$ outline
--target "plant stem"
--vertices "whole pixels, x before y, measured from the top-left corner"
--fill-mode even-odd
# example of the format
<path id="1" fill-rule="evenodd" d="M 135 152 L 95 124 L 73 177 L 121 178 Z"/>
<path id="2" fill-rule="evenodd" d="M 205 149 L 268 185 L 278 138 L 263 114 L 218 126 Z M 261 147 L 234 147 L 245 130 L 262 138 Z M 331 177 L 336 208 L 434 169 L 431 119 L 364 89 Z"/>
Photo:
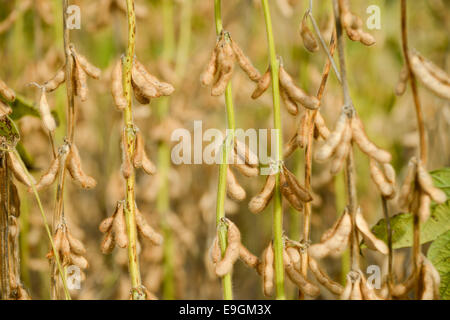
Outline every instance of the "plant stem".
<path id="1" fill-rule="evenodd" d="M 328 59 L 328 63 L 330 63 L 337 78 L 340 83 L 341 81 L 341 77 L 338 70 L 336 65 L 333 59 L 333 55 L 331 47 L 329 50 L 322 36 L 319 28 L 313 14 L 312 8 L 313 4 L 313 0 L 310 0 L 309 5 L 308 12 L 308 16 L 310 17 L 313 28 L 318 38 L 322 48 L 327 55 Z"/>
<path id="2" fill-rule="evenodd" d="M 67 98 L 67 121 L 68 125 L 67 130 L 67 143 L 69 147 L 73 143 L 75 124 L 75 116 L 74 87 L 72 77 L 73 63 L 74 63 L 70 47 L 70 31 L 67 25 L 68 14 L 67 10 L 69 5 L 68 0 L 63 0 L 63 4 L 62 8 L 63 12 L 63 38 L 65 57 L 66 90 Z M 52 227 L 54 234 L 60 224 L 64 222 L 64 192 L 66 167 L 65 163 L 68 155 L 62 156 L 60 169 L 58 175 L 58 181 L 56 191 L 56 196 Z M 58 299 L 59 295 L 56 274 L 56 266 L 53 260 L 51 266 L 52 271 L 51 282 L 51 293 L 52 299 Z M 52 142 L 53 140 L 53 135 L 49 135 Z M 52 144 L 53 153 L 55 154 L 53 143 Z"/>
<path id="3" fill-rule="evenodd" d="M 160 141 L 158 148 L 158 172 L 160 179 L 160 186 L 157 197 L 157 209 L 160 216 L 162 229 L 164 234 L 163 255 L 163 298 L 166 300 L 174 299 L 175 290 L 173 253 L 173 241 L 171 229 L 167 222 L 167 215 L 170 210 L 170 201 L 168 180 L 168 176 L 170 168 L 170 153 L 169 146 L 166 141 Z M 173 10 L 173 0 L 165 0 L 163 3 L 163 26 L 164 30 L 162 60 L 169 65 L 173 58 L 175 50 L 175 36 Z M 170 104 L 170 97 L 164 97 L 159 100 L 158 107 L 158 112 L 159 120 L 163 121 L 166 117 L 168 113 Z"/>
<path id="4" fill-rule="evenodd" d="M 126 0 L 127 8 L 128 34 L 128 39 L 126 55 L 123 59 L 123 81 L 124 95 L 127 101 L 127 106 L 124 110 L 123 114 L 124 118 L 124 129 L 126 132 L 126 151 L 130 160 L 134 154 L 135 144 L 135 130 L 132 113 L 132 93 L 131 78 L 135 52 L 136 21 L 134 5 L 134 0 Z M 145 299 L 145 294 L 140 293 L 141 281 L 139 266 L 139 258 L 137 252 L 137 230 L 135 218 L 135 173 L 133 169 L 131 174 L 126 180 L 125 216 L 126 220 L 128 241 L 128 249 L 129 271 L 132 289 L 132 300 Z"/>
<path id="5" fill-rule="evenodd" d="M 277 133 L 277 148 L 276 152 L 277 156 L 277 164 L 276 181 L 274 197 L 273 226 L 274 254 L 276 299 L 285 300 L 284 279 L 283 246 L 283 242 L 282 238 L 283 234 L 283 224 L 282 201 L 280 189 L 280 174 L 279 165 L 283 160 L 283 146 L 281 120 L 279 82 L 279 62 L 277 58 L 274 39 L 269 5 L 267 0 L 261 0 L 264 13 L 269 51 L 272 82 L 273 108 L 274 118 L 274 128 Z"/>
<path id="6" fill-rule="evenodd" d="M 402 48 L 403 53 L 407 69 L 408 69 L 410 84 L 412 91 L 416 114 L 420 142 L 419 149 L 421 163 L 425 168 L 427 161 L 427 146 L 425 128 L 420 100 L 415 75 L 412 70 L 409 54 L 408 41 L 407 18 L 407 5 L 405 0 L 401 0 L 401 26 Z M 420 256 L 421 252 L 420 235 L 420 222 L 418 208 L 416 208 L 413 213 L 413 258 L 414 272 L 416 276 L 420 269 Z M 419 290 L 418 282 L 415 287 L 415 292 L 416 298 L 418 298 Z"/>
<path id="7" fill-rule="evenodd" d="M 223 145 L 222 160 L 219 170 L 219 176 L 216 207 L 216 221 L 219 237 L 219 241 L 222 257 L 225 253 L 227 246 L 227 229 L 222 221 L 225 216 L 225 212 L 226 184 L 228 164 L 229 155 L 230 151 L 230 147 L 234 141 L 235 121 L 231 82 L 228 82 L 225 92 L 225 98 L 227 121 L 227 132 L 230 136 L 227 136 Z M 231 273 L 227 273 L 222 279 L 223 295 L 223 300 L 232 300 L 233 298 Z M 223 29 L 221 13 L 221 0 L 214 0 L 214 13 L 216 30 L 216 34 L 220 35 Z"/>
<path id="8" fill-rule="evenodd" d="M 351 270 L 359 270 L 359 244 L 358 235 L 356 228 L 355 218 L 357 206 L 357 200 L 356 181 L 354 163 L 353 147 L 351 148 L 346 161 L 346 180 L 348 199 L 348 209 L 351 217 L 353 229 L 351 234 L 350 245 L 350 250 Z M 333 6 L 335 19 L 337 39 L 337 46 L 339 54 L 340 71 L 341 77 L 341 82 L 344 98 L 344 108 L 348 110 L 347 114 L 351 117 L 354 116 L 355 112 L 354 106 L 350 94 L 347 79 L 347 74 L 345 58 L 344 41 L 340 16 L 339 8 L 337 0 L 333 0 Z"/>
<path id="9" fill-rule="evenodd" d="M 313 111 L 307 111 L 309 114 L 308 133 L 305 151 L 305 189 L 311 192 L 312 159 L 312 153 L 314 141 L 314 136 L 315 120 L 318 110 Z M 317 99 L 321 102 L 332 64 L 333 55 L 336 47 L 335 33 L 333 32 L 330 42 L 330 56 L 325 65 L 322 74 L 322 78 L 317 95 Z M 308 241 L 310 237 L 311 219 L 311 208 L 312 210 L 311 202 L 307 202 L 304 206 L 303 238 L 304 241 Z M 306 249 L 302 254 L 301 274 L 305 277 L 307 277 L 308 263 L 308 255 Z M 299 295 L 302 296 L 301 291 L 299 291 Z"/>

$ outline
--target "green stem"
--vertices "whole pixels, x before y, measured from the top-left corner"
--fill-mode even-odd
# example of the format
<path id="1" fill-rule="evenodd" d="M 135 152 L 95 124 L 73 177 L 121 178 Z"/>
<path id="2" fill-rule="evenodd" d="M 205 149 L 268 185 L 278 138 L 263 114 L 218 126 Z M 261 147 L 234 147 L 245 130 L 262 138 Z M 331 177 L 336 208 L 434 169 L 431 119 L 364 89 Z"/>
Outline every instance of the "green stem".
<path id="1" fill-rule="evenodd" d="M 274 117 L 274 129 L 277 130 L 277 160 L 280 164 L 283 159 L 283 144 L 281 130 L 281 115 L 280 104 L 279 81 L 279 62 L 276 55 L 276 53 L 269 5 L 267 0 L 261 0 L 264 13 L 269 50 L 272 81 L 273 107 Z M 285 299 L 284 280 L 283 249 L 283 239 L 282 241 L 283 230 L 282 199 L 280 189 L 280 173 L 277 169 L 274 199 L 273 226 L 274 254 L 275 264 L 275 276 L 276 298 L 281 300 Z"/>
<path id="2" fill-rule="evenodd" d="M 132 112 L 132 94 L 131 77 L 135 51 L 136 21 L 134 5 L 134 0 L 127 0 L 128 41 L 126 55 L 123 60 L 123 79 L 124 95 L 127 101 L 127 106 L 124 111 L 123 115 L 124 119 L 124 129 L 126 132 L 126 147 L 129 158 L 134 154 L 135 144 L 135 139 L 134 126 Z M 141 279 L 139 267 L 139 258 L 137 252 L 137 230 L 135 218 L 135 173 L 133 169 L 131 176 L 126 179 L 126 188 L 125 211 L 126 223 L 127 227 L 128 245 L 129 275 L 130 275 L 132 290 L 132 299 L 135 300 L 145 299 L 145 294 L 142 294 L 140 289 L 141 285 Z"/>
<path id="3" fill-rule="evenodd" d="M 225 209 L 224 209 L 226 194 L 226 182 L 228 165 L 228 161 L 230 150 L 230 145 L 229 141 L 234 142 L 235 121 L 231 82 L 228 82 L 225 92 L 225 99 L 227 119 L 227 133 L 231 135 L 227 137 L 223 146 L 222 161 L 219 170 L 219 177 L 217 194 L 216 215 L 216 224 L 218 228 L 219 240 L 222 256 L 224 256 L 227 245 L 227 229 L 222 222 L 222 220 L 225 216 Z M 227 273 L 222 279 L 223 295 L 224 300 L 232 300 L 233 298 L 231 273 Z M 216 34 L 220 35 L 223 29 L 221 13 L 221 0 L 215 0 L 214 4 L 215 18 Z"/>
<path id="4" fill-rule="evenodd" d="M 174 254 L 173 247 L 173 239 L 171 229 L 167 222 L 167 215 L 170 210 L 170 198 L 168 180 L 168 176 L 170 168 L 170 153 L 169 146 L 166 141 L 160 141 L 158 151 L 158 172 L 160 179 L 160 187 L 158 191 L 157 202 L 157 209 L 159 214 L 164 235 L 163 254 L 163 266 L 164 270 L 163 281 L 163 298 L 166 300 L 171 300 L 175 298 L 175 287 L 174 264 L 173 258 Z M 162 57 L 165 62 L 169 64 L 173 58 L 175 50 L 174 10 L 172 0 L 165 0 L 162 7 L 163 15 L 163 48 Z M 170 102 L 170 97 L 165 97 L 159 100 L 158 107 L 158 112 L 159 120 L 163 122 L 169 112 Z"/>

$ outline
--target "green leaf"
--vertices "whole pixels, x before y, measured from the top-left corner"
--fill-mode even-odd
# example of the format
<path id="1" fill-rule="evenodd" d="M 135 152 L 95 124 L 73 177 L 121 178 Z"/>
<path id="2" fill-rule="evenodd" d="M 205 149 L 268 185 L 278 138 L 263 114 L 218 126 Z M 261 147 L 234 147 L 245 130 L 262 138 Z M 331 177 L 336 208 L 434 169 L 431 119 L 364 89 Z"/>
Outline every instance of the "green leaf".
<path id="1" fill-rule="evenodd" d="M 442 234 L 450 230 L 450 199 L 446 202 L 439 205 L 435 203 L 432 203 L 431 208 L 431 216 L 426 222 L 421 225 L 421 244 L 426 243 L 434 240 Z M 413 219 L 412 214 L 406 213 L 401 213 L 394 216 L 390 219 L 392 232 L 392 244 L 394 249 L 408 247 L 412 246 L 413 232 Z M 450 197 L 450 168 L 443 168 L 445 169 L 436 170 L 431 173 L 435 185 L 447 193 L 447 197 Z M 379 238 L 387 243 L 386 223 L 385 219 L 381 219 L 372 229 L 372 232 Z"/>
<path id="2" fill-rule="evenodd" d="M 450 231 L 447 232 L 439 236 L 431 245 L 428 251 L 427 257 L 433 264 L 439 273 L 441 278 L 440 291 L 441 299 L 450 300 Z"/>
<path id="3" fill-rule="evenodd" d="M 11 119 L 16 120 L 17 120 L 27 115 L 33 116 L 36 117 L 40 117 L 39 111 L 37 109 L 33 104 L 33 103 L 29 101 L 25 98 L 19 95 L 17 95 L 15 101 L 11 103 L 8 103 L 11 107 L 13 111 L 11 115 L 10 114 Z"/>
<path id="4" fill-rule="evenodd" d="M 6 151 L 10 151 L 14 149 L 20 139 L 20 135 L 18 130 L 14 122 L 7 116 L 3 116 L 5 117 L 0 118 L 0 149 Z"/>
<path id="5" fill-rule="evenodd" d="M 449 197 L 450 199 L 450 167 L 449 167 L 441 169 L 435 170 L 431 172 L 430 173 L 433 179 L 434 185 L 442 190 L 446 193 L 448 199 Z"/>

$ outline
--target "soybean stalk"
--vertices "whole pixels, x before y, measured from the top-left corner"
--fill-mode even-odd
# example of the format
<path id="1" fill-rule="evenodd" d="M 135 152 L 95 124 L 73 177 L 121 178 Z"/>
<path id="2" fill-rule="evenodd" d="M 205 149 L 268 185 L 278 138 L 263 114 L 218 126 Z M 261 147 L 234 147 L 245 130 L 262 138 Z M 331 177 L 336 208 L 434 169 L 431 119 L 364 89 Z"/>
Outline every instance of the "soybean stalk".
<path id="1" fill-rule="evenodd" d="M 126 151 L 130 160 L 134 154 L 135 144 L 135 127 L 133 122 L 132 107 L 132 87 L 131 82 L 132 74 L 132 70 L 135 52 L 136 20 L 134 5 L 134 0 L 126 0 L 127 10 L 128 34 L 128 39 L 126 55 L 123 59 L 123 80 L 124 96 L 127 101 L 127 105 L 123 112 L 124 128 L 126 135 Z M 135 217 L 135 172 L 133 169 L 130 176 L 126 180 L 125 218 L 126 222 L 128 241 L 128 247 L 129 273 L 131 281 L 132 292 L 131 296 L 133 300 L 138 300 L 145 299 L 145 294 L 141 294 L 141 278 L 139 266 L 139 258 L 137 252 L 137 229 Z"/>
<path id="2" fill-rule="evenodd" d="M 283 160 L 283 144 L 282 135 L 280 102 L 279 79 L 279 62 L 277 58 L 273 34 L 271 17 L 269 5 L 267 0 L 261 0 L 264 13 L 269 51 L 270 59 L 273 103 L 274 123 L 274 128 L 277 134 L 277 142 L 276 147 L 277 161 L 276 180 L 274 196 L 273 227 L 274 260 L 275 268 L 275 278 L 276 298 L 280 300 L 285 300 L 284 279 L 283 246 L 283 223 L 282 200 L 280 186 L 280 165 Z"/>
<path id="3" fill-rule="evenodd" d="M 226 180 L 227 176 L 228 162 L 230 150 L 230 143 L 233 143 L 234 139 L 235 124 L 234 109 L 232 97 L 232 92 L 231 81 L 227 85 L 225 92 L 225 98 L 227 121 L 227 136 L 223 145 L 222 156 L 222 160 L 220 165 L 216 207 L 216 223 L 218 231 L 220 248 L 222 256 L 224 255 L 227 245 L 227 230 L 226 225 L 222 222 L 225 217 Z M 233 298 L 231 272 L 222 277 L 223 297 L 224 300 L 232 300 Z M 215 0 L 214 5 L 215 12 L 214 13 L 216 30 L 216 34 L 220 35 L 223 30 L 221 11 L 221 0 Z"/>
<path id="4" fill-rule="evenodd" d="M 358 235 L 355 229 L 355 218 L 357 206 L 357 201 L 356 180 L 355 173 L 353 148 L 351 148 L 347 157 L 345 170 L 348 201 L 348 209 L 351 217 L 353 229 L 351 235 L 350 250 L 351 270 L 359 270 L 359 244 Z M 345 56 L 343 32 L 340 17 L 338 2 L 337 0 L 333 0 L 333 6 L 335 19 L 337 39 L 337 46 L 339 55 L 339 59 L 341 79 L 341 84 L 344 97 L 344 109 L 348 110 L 348 116 L 354 116 L 355 112 L 354 106 L 350 94 L 347 79 L 347 74 Z"/>
<path id="5" fill-rule="evenodd" d="M 426 166 L 427 158 L 427 145 L 422 110 L 415 75 L 412 70 L 409 54 L 408 41 L 407 18 L 407 5 L 405 0 L 401 0 L 401 26 L 402 48 L 403 53 L 406 65 L 408 71 L 410 84 L 412 91 L 415 108 L 420 141 L 419 150 L 421 162 L 424 167 Z M 420 221 L 418 212 L 418 208 L 415 208 L 413 214 L 413 272 L 417 275 L 420 269 L 419 270 L 421 248 L 420 241 Z M 415 287 L 415 292 L 416 298 L 418 298 L 419 290 L 418 282 Z"/>
<path id="6" fill-rule="evenodd" d="M 73 63 L 74 63 L 70 47 L 70 31 L 67 25 L 69 0 L 63 0 L 63 4 L 62 8 L 63 12 L 63 38 L 65 57 L 66 91 L 67 97 L 67 143 L 69 146 L 73 143 L 75 127 L 75 118 L 76 114 L 75 110 L 74 93 L 74 86 L 72 78 Z M 67 157 L 63 156 L 60 169 L 58 175 L 58 179 L 56 191 L 56 198 L 52 227 L 54 234 L 60 224 L 64 222 L 64 191 L 66 171 L 65 161 Z M 58 299 L 58 294 L 56 272 L 56 267 L 54 262 L 52 262 L 51 291 L 51 295 L 52 299 Z M 54 136 L 50 135 L 51 142 Z M 53 152 L 55 156 L 55 151 L 53 147 Z"/>
<path id="7" fill-rule="evenodd" d="M 315 120 L 318 110 L 306 112 L 311 112 L 309 119 L 307 140 L 305 150 L 305 187 L 309 192 L 311 189 L 312 161 L 312 154 L 314 139 Z M 322 78 L 317 95 L 317 99 L 321 102 L 332 64 L 332 59 L 336 46 L 335 32 L 333 32 L 330 42 L 330 59 L 327 60 L 322 73 Z M 307 202 L 304 206 L 303 238 L 304 241 L 308 241 L 310 236 L 311 222 L 311 202 Z M 303 276 L 306 277 L 308 268 L 308 255 L 306 249 L 302 254 L 302 260 L 301 271 Z"/>

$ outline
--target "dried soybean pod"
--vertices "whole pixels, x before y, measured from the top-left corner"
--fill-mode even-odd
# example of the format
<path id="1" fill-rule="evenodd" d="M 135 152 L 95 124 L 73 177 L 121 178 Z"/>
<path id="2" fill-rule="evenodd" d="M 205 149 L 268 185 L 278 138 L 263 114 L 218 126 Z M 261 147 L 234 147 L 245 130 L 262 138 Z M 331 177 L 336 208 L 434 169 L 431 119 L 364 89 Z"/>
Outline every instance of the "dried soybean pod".
<path id="1" fill-rule="evenodd" d="M 350 216 L 347 207 L 343 214 L 331 229 L 326 232 L 322 238 L 320 243 L 314 244 L 309 247 L 308 252 L 314 259 L 320 259 L 327 256 L 331 254 L 336 255 L 342 253 L 345 249 L 347 245 L 352 228 L 352 224 Z"/>
<path id="2" fill-rule="evenodd" d="M 60 166 L 60 159 L 61 158 L 57 157 L 52 160 L 52 161 L 48 169 L 47 170 L 36 184 L 35 187 L 38 191 L 49 186 L 53 184 L 53 183 L 56 179 Z M 31 188 L 27 191 L 32 192 Z"/>
<path id="3" fill-rule="evenodd" d="M 46 92 L 51 92 L 57 89 L 61 84 L 65 82 L 65 72 L 64 67 L 60 69 L 59 69 L 53 78 L 46 82 L 45 83 L 43 86 L 44 87 Z"/>
<path id="4" fill-rule="evenodd" d="M 133 156 L 133 167 L 138 168 L 142 167 L 143 157 L 143 155 L 145 151 L 145 144 L 141 133 L 139 129 L 136 132 L 135 144 L 135 148 Z"/>
<path id="5" fill-rule="evenodd" d="M 293 266 L 296 271 L 300 272 L 301 268 L 301 256 L 297 248 L 292 247 L 288 247 L 285 249 Z"/>
<path id="6" fill-rule="evenodd" d="M 414 73 L 417 77 L 427 88 L 440 97 L 445 99 L 450 100 L 450 83 L 441 81 L 442 80 L 432 75 L 417 55 L 413 53 L 410 58 L 411 62 L 411 66 Z"/>
<path id="7" fill-rule="evenodd" d="M 308 10 L 304 15 L 300 26 L 300 35 L 303 41 L 305 48 L 309 51 L 313 53 L 318 51 L 319 50 L 319 46 L 317 41 L 314 35 L 307 25 L 307 19 L 309 12 Z"/>
<path id="8" fill-rule="evenodd" d="M 316 97 L 307 95 L 303 90 L 296 86 L 292 78 L 286 71 L 283 66 L 280 66 L 279 71 L 279 76 L 281 87 L 283 87 L 289 97 L 295 101 L 299 103 L 306 108 L 313 110 L 316 110 L 319 106 L 320 102 Z"/>
<path id="9" fill-rule="evenodd" d="M 348 117 L 346 113 L 342 112 L 340 116 L 337 121 L 335 128 L 330 134 L 324 145 L 319 148 L 315 154 L 315 159 L 318 161 L 324 161 L 330 158 L 341 141 L 345 130 L 348 125 Z"/>
<path id="10" fill-rule="evenodd" d="M 135 83 L 132 80 L 132 86 L 134 95 L 137 101 L 141 104 L 145 105 L 150 103 L 151 99 L 145 96 L 144 95 L 139 87 L 137 87 Z"/>
<path id="11" fill-rule="evenodd" d="M 349 124 L 347 124 L 342 136 L 342 138 L 340 144 L 336 147 L 333 160 L 331 164 L 330 172 L 332 175 L 336 175 L 342 168 L 344 163 L 347 158 L 348 154 L 350 151 L 352 146 L 351 142 L 352 136 L 352 132 L 350 127 Z"/>
<path id="12" fill-rule="evenodd" d="M 289 278 L 303 293 L 309 296 L 314 297 L 318 296 L 320 293 L 320 289 L 314 284 L 310 282 L 299 272 L 295 269 L 286 250 L 284 250 L 283 253 L 284 267 Z"/>
<path id="13" fill-rule="evenodd" d="M 88 89 L 87 84 L 87 76 L 85 72 L 81 66 L 76 58 L 74 58 L 73 74 L 75 81 L 75 89 L 76 95 L 80 97 L 81 101 L 83 101 L 83 102 L 87 100 Z"/>
<path id="14" fill-rule="evenodd" d="M 347 275 L 346 278 L 346 284 L 343 290 L 343 291 L 340 296 L 340 300 L 349 300 L 352 291 L 353 285 L 352 281 L 349 275 Z"/>
<path id="15" fill-rule="evenodd" d="M 330 132 L 326 125 L 324 120 L 320 112 L 317 112 L 315 118 L 315 127 L 318 131 L 321 138 L 326 140 L 330 136 Z"/>
<path id="16" fill-rule="evenodd" d="M 384 173 L 386 180 L 394 186 L 395 186 L 396 182 L 396 175 L 395 170 L 391 164 L 387 163 L 386 163 L 384 164 L 383 165 Z"/>
<path id="17" fill-rule="evenodd" d="M 365 45 L 367 46 L 371 46 L 376 43 L 376 41 L 373 35 L 369 34 L 371 33 L 363 32 L 361 29 L 360 31 L 360 42 Z"/>
<path id="18" fill-rule="evenodd" d="M 274 192 L 275 182 L 275 175 L 269 175 L 267 178 L 263 188 L 257 195 L 252 198 L 248 205 L 249 209 L 252 213 L 257 214 L 261 212 L 266 208 L 272 197 Z"/>
<path id="19" fill-rule="evenodd" d="M 216 234 L 216 236 L 210 249 L 210 254 L 213 264 L 217 264 L 221 259 L 221 252 L 218 241 L 218 234 Z"/>
<path id="20" fill-rule="evenodd" d="M 422 190 L 428 194 L 434 201 L 438 203 L 442 203 L 446 201 L 447 198 L 445 193 L 441 190 L 435 187 L 434 188 L 432 177 L 420 162 L 417 167 L 417 175 L 418 181 Z"/>
<path id="21" fill-rule="evenodd" d="M 222 95 L 225 91 L 226 87 L 228 83 L 231 79 L 233 74 L 233 70 L 226 72 L 222 70 L 221 70 L 219 74 L 219 76 L 216 82 L 213 86 L 211 90 L 211 95 L 214 96 L 218 96 Z"/>
<path id="22" fill-rule="evenodd" d="M 312 257 L 308 257 L 309 259 L 309 266 L 311 270 L 318 282 L 327 288 L 328 290 L 337 295 L 341 295 L 344 291 L 344 288 L 338 283 L 329 278 L 327 274 L 322 270 L 318 264 Z"/>
<path id="23" fill-rule="evenodd" d="M 163 241 L 163 236 L 158 233 L 148 224 L 143 215 L 136 206 L 135 210 L 136 222 L 138 229 L 144 237 L 150 240 L 153 244 L 157 245 L 161 245 Z"/>
<path id="24" fill-rule="evenodd" d="M 392 199 L 395 195 L 395 190 L 393 184 L 388 181 L 387 180 L 384 173 L 382 171 L 377 165 L 375 161 L 376 160 L 370 159 L 369 166 L 370 170 L 370 174 L 379 191 L 380 191 L 382 195 L 388 199 Z"/>
<path id="25" fill-rule="evenodd" d="M 214 77 L 217 71 L 217 43 L 212 53 L 209 61 L 205 70 L 201 75 L 201 84 L 204 86 L 208 86 L 212 84 L 214 80 Z"/>
<path id="26" fill-rule="evenodd" d="M 407 173 L 399 194 L 398 203 L 399 207 L 403 209 L 406 209 L 409 203 L 409 198 L 411 194 L 413 191 L 413 183 L 415 179 L 417 171 L 417 161 L 414 157 L 412 158 L 411 158 L 408 164 Z"/>
<path id="27" fill-rule="evenodd" d="M 358 273 L 358 276 L 354 282 L 352 286 L 352 290 L 350 296 L 350 300 L 363 300 L 363 298 L 361 288 L 361 278 Z"/>
<path id="28" fill-rule="evenodd" d="M 59 250 L 60 251 L 63 238 L 63 234 L 61 228 L 58 228 L 54 236 L 53 235 L 53 240 L 54 250 L 56 250 L 59 254 Z M 53 247 L 50 253 L 51 257 L 55 256 L 54 255 Z M 48 255 L 47 258 L 49 258 Z"/>
<path id="29" fill-rule="evenodd" d="M 390 153 L 377 147 L 375 144 L 370 141 L 365 132 L 364 127 L 360 119 L 356 116 L 353 116 L 351 122 L 352 129 L 353 135 L 353 139 L 357 144 L 361 150 L 369 156 L 381 163 L 387 163 L 391 162 L 392 158 Z"/>
<path id="30" fill-rule="evenodd" d="M 81 163 L 81 159 L 79 155 L 78 149 L 75 144 L 72 144 L 68 158 L 66 164 L 70 174 L 73 179 L 80 184 L 82 188 L 89 189 L 94 188 L 97 183 L 95 179 L 89 176 L 83 171 Z"/>
<path id="31" fill-rule="evenodd" d="M 365 300 L 384 300 L 384 299 L 377 295 L 372 285 L 369 285 L 366 280 L 363 273 L 359 269 L 360 279 L 361 277 L 360 288 L 361 292 L 364 299 Z"/>
<path id="32" fill-rule="evenodd" d="M 140 72 L 136 65 L 137 64 L 133 64 L 132 73 L 132 81 L 135 88 L 136 86 L 139 90 L 138 89 L 139 94 L 143 96 L 148 99 L 160 97 L 161 95 L 158 91 L 157 87 L 146 79 L 144 75 Z"/>
<path id="33" fill-rule="evenodd" d="M 238 201 L 242 201 L 246 197 L 246 193 L 244 189 L 240 186 L 230 168 L 228 166 L 227 171 L 227 177 L 226 181 L 227 187 L 227 192 L 228 196 L 234 200 Z"/>
<path id="34" fill-rule="evenodd" d="M 15 100 L 16 96 L 14 91 L 6 85 L 7 84 L 0 79 L 0 96 L 1 96 L 6 100 L 9 102 L 13 102 Z"/>
<path id="35" fill-rule="evenodd" d="M 301 212 L 303 209 L 303 204 L 301 200 L 294 191 L 290 185 L 286 177 L 285 171 L 283 169 L 283 171 L 280 175 L 280 187 L 282 195 L 286 198 L 293 208 Z"/>
<path id="36" fill-rule="evenodd" d="M 293 137 L 286 143 L 283 149 L 283 158 L 287 158 L 295 152 L 298 148 L 297 137 L 297 133 L 295 133 Z"/>
<path id="37" fill-rule="evenodd" d="M 397 297 L 401 297 L 403 296 L 413 288 L 415 284 L 417 279 L 418 273 L 413 272 L 410 275 L 403 283 L 392 285 L 390 289 L 391 291 L 392 296 Z"/>
<path id="38" fill-rule="evenodd" d="M 355 220 L 357 228 L 364 238 L 364 242 L 369 249 L 376 250 L 383 254 L 388 255 L 389 250 L 385 242 L 377 238 L 371 231 L 366 221 L 362 215 L 360 206 L 358 208 L 356 214 Z"/>
<path id="39" fill-rule="evenodd" d="M 127 179 L 131 176 L 132 172 L 132 166 L 127 146 L 128 146 L 127 141 L 127 134 L 126 129 L 123 129 L 121 141 L 122 157 L 122 163 L 121 168 L 122 174 L 125 179 Z"/>
<path id="40" fill-rule="evenodd" d="M 108 232 L 111 228 L 113 224 L 114 218 L 114 216 L 113 216 L 103 219 L 99 226 L 99 231 L 103 233 L 104 233 Z"/>
<path id="41" fill-rule="evenodd" d="M 113 236 L 112 231 L 108 231 L 103 240 L 101 244 L 101 250 L 103 254 L 107 254 L 111 253 L 115 246 L 115 241 Z"/>
<path id="42" fill-rule="evenodd" d="M 254 167 L 258 167 L 259 161 L 258 156 L 250 150 L 250 149 L 245 143 L 240 141 L 236 138 L 234 141 L 234 150 L 239 157 L 244 160 L 244 163 L 249 166 Z"/>
<path id="43" fill-rule="evenodd" d="M 143 75 L 147 82 L 153 85 L 157 90 L 159 95 L 168 96 L 169 96 L 173 93 L 175 89 L 174 88 L 171 84 L 159 80 L 148 71 L 142 63 L 137 60 L 135 60 L 134 65 L 139 73 Z"/>
<path id="44" fill-rule="evenodd" d="M 122 248 L 126 248 L 128 245 L 128 237 L 126 231 L 126 224 L 124 210 L 124 203 L 121 201 L 119 201 L 116 206 L 116 211 L 114 215 L 113 228 L 115 240 L 117 245 Z"/>
<path id="45" fill-rule="evenodd" d="M 78 63 L 81 68 L 91 77 L 95 79 L 99 79 L 101 74 L 101 70 L 93 65 L 88 61 L 86 57 L 78 53 L 73 45 L 70 45 L 70 48 L 75 59 Z"/>
<path id="46" fill-rule="evenodd" d="M 269 87 L 271 82 L 271 71 L 270 66 L 269 66 L 266 71 L 260 78 L 257 83 L 257 86 L 253 92 L 251 96 L 252 99 L 256 99 L 260 97 Z"/>
<path id="47" fill-rule="evenodd" d="M 86 252 L 86 250 L 82 242 L 74 237 L 68 230 L 66 233 L 67 239 L 70 245 L 71 251 L 76 254 L 79 255 L 84 255 Z"/>
<path id="48" fill-rule="evenodd" d="M 63 258 L 63 263 L 64 265 L 68 265 L 70 262 L 70 256 L 71 254 L 70 245 L 66 236 L 66 231 L 62 231 L 62 236 L 61 245 L 60 252 L 61 250 L 61 255 Z"/>
<path id="49" fill-rule="evenodd" d="M 34 179 L 31 175 L 29 177 L 22 167 L 19 160 L 14 152 L 8 152 L 8 158 L 10 166 L 11 169 L 16 179 L 28 187 L 31 187 L 31 185 L 36 183 Z"/>
<path id="50" fill-rule="evenodd" d="M 244 54 L 242 50 L 236 42 L 231 39 L 230 38 L 231 45 L 241 69 L 246 73 L 251 80 L 256 82 L 257 81 L 261 78 L 261 74 L 260 73 L 252 64 L 249 58 Z"/>
<path id="51" fill-rule="evenodd" d="M 0 102 L 0 118 L 4 118 L 3 117 L 12 113 L 12 110 L 10 106 L 2 101 L 1 99 Z"/>
<path id="52" fill-rule="evenodd" d="M 301 148 L 305 148 L 307 143 L 308 127 L 307 128 L 309 121 L 309 115 L 306 111 L 301 118 L 300 121 L 297 131 L 297 136 L 296 134 L 298 146 Z"/>
<path id="53" fill-rule="evenodd" d="M 301 201 L 305 202 L 309 202 L 313 200 L 311 194 L 302 186 L 300 184 L 294 174 L 292 174 L 284 165 L 283 168 L 283 172 L 287 181 L 289 185 L 292 190 Z"/>
<path id="54" fill-rule="evenodd" d="M 252 254 L 244 245 L 240 244 L 239 249 L 239 256 L 242 261 L 248 266 L 255 269 L 258 273 L 259 269 L 258 267 L 260 263 L 260 262 L 258 257 Z"/>
<path id="55" fill-rule="evenodd" d="M 419 203 L 420 203 L 419 207 L 418 212 L 420 219 L 421 222 L 425 222 L 430 216 L 430 211 L 431 199 L 429 195 L 425 193 L 421 193 Z"/>
<path id="56" fill-rule="evenodd" d="M 153 163 L 148 157 L 145 151 L 144 151 L 143 155 L 142 168 L 146 174 L 147 173 L 149 175 L 153 175 L 157 172 L 156 167 Z"/>
<path id="57" fill-rule="evenodd" d="M 283 101 L 287 111 L 292 115 L 295 116 L 298 114 L 298 107 L 296 102 L 291 98 L 283 87 L 280 87 L 280 95 Z"/>
<path id="58" fill-rule="evenodd" d="M 239 231 L 237 227 L 234 223 L 227 219 L 228 228 L 227 237 L 227 247 L 221 261 L 218 262 L 215 269 L 217 276 L 222 277 L 231 271 L 235 262 L 236 262 L 239 257 L 240 252 L 241 236 Z"/>
<path id="59" fill-rule="evenodd" d="M 267 298 L 271 296 L 273 292 L 274 282 L 274 256 L 272 242 L 270 242 L 269 246 L 266 248 L 263 254 L 263 290 L 264 294 Z"/>
<path id="60" fill-rule="evenodd" d="M 52 115 L 51 114 L 49 105 L 47 99 L 45 90 L 42 90 L 39 102 L 39 109 L 42 119 L 42 121 L 46 129 L 52 132 L 56 129 L 56 123 Z"/>
<path id="61" fill-rule="evenodd" d="M 445 84 L 450 85 L 450 77 L 447 73 L 432 62 L 421 55 L 416 51 L 415 53 L 418 57 L 429 73 L 433 75 L 434 77 L 440 81 Z"/>
<path id="62" fill-rule="evenodd" d="M 77 266 L 81 269 L 87 269 L 89 266 L 88 261 L 82 256 L 72 253 L 70 253 L 70 259 L 71 263 Z"/>
<path id="63" fill-rule="evenodd" d="M 259 170 L 258 168 L 249 166 L 245 164 L 233 164 L 234 167 L 243 175 L 247 177 L 254 177 L 258 176 L 259 172 Z"/>
<path id="64" fill-rule="evenodd" d="M 127 105 L 127 101 L 124 96 L 123 88 L 122 69 L 122 61 L 120 58 L 115 65 L 112 72 L 112 94 L 116 107 L 120 110 L 121 110 L 125 109 Z"/>

